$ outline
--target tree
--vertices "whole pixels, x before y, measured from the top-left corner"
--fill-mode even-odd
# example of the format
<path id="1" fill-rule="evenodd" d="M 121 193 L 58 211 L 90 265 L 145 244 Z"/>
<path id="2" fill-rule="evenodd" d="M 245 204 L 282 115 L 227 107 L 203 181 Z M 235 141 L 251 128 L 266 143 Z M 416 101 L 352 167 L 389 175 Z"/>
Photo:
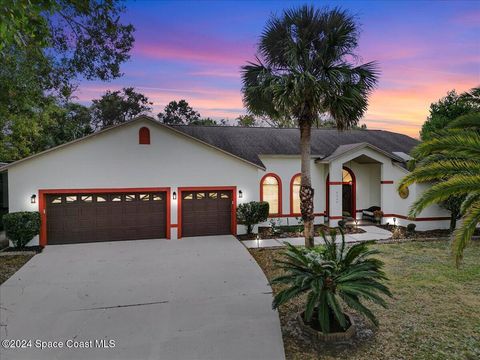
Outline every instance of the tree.
<path id="1" fill-rule="evenodd" d="M 440 132 L 451 125 L 453 121 L 463 115 L 469 114 L 480 110 L 479 93 L 479 89 L 475 88 L 467 92 L 458 95 L 455 90 L 449 91 L 446 96 L 430 106 L 430 113 L 420 132 L 421 138 L 424 141 L 432 139 L 436 133 Z M 453 196 L 438 204 L 447 210 L 451 212 L 450 229 L 451 233 L 455 230 L 457 220 L 461 217 L 460 208 L 461 204 L 465 200 L 465 196 L 457 197 Z M 430 158 L 426 159 L 423 164 L 429 161 L 439 161 L 443 159 L 442 155 L 437 155 L 434 159 Z M 415 164 L 415 160 L 412 164 L 411 169 Z M 422 161 L 422 159 L 416 159 L 416 161 Z"/>
<path id="2" fill-rule="evenodd" d="M 24 1 L 6 0 L 0 9 L 0 58 L 3 62 L 16 62 L 17 57 L 24 58 L 28 56 L 32 61 L 17 63 L 23 67 L 16 70 L 21 71 L 30 71 L 22 68 L 29 65 L 34 69 L 49 69 L 38 80 L 44 90 L 58 90 L 62 93 L 70 93 L 75 86 L 74 81 L 79 76 L 88 79 L 109 80 L 121 76 L 120 64 L 127 60 L 134 41 L 133 34 L 134 29 L 132 25 L 125 25 L 120 22 L 119 15 L 125 10 L 118 0 L 96 0 L 86 1 L 66 0 Z"/>
<path id="3" fill-rule="evenodd" d="M 311 183 L 311 128 L 322 115 L 327 114 L 334 120 L 338 129 L 345 129 L 357 124 L 367 108 L 367 98 L 377 82 L 378 67 L 374 61 L 364 64 L 351 63 L 357 58 L 355 51 L 358 44 L 359 29 L 354 17 L 347 12 L 338 8 L 317 10 L 311 5 L 284 11 L 281 17 L 271 16 L 260 38 L 257 61 L 244 66 L 242 75 L 244 103 L 251 113 L 258 116 L 268 116 L 274 119 L 293 119 L 300 127 L 301 159 L 301 186 L 300 193 L 302 218 L 305 225 L 305 245 L 313 248 L 314 240 L 313 222 L 314 218 L 313 203 L 314 192 Z"/>
<path id="4" fill-rule="evenodd" d="M 420 133 L 421 140 L 425 141 L 431 139 L 435 133 L 445 128 L 454 120 L 463 115 L 480 110 L 480 103 L 474 100 L 479 97 L 477 87 L 477 97 L 475 97 L 475 89 L 472 89 L 471 92 L 467 92 L 460 95 L 454 90 L 448 92 L 447 95 L 438 101 L 430 105 L 430 112 L 428 118 L 422 126 Z"/>
<path id="5" fill-rule="evenodd" d="M 413 183 L 435 183 L 420 196 L 411 207 L 409 215 L 414 217 L 427 207 L 433 204 L 438 204 L 452 197 L 465 197 L 461 205 L 462 223 L 454 233 L 453 250 L 457 267 L 461 261 L 464 250 L 470 241 L 480 220 L 480 110 L 479 112 L 466 114 L 453 121 L 447 129 L 435 133 L 430 140 L 424 141 L 412 150 L 412 156 L 416 159 L 423 159 L 417 165 L 400 183 L 398 189 L 399 191 Z"/>
<path id="6" fill-rule="evenodd" d="M 248 114 L 246 115 L 241 115 L 236 118 L 237 122 L 237 126 L 246 127 L 253 127 L 258 126 L 257 121 L 257 120 L 254 115 Z"/>
<path id="7" fill-rule="evenodd" d="M 169 125 L 189 125 L 193 122 L 200 120 L 200 113 L 196 111 L 190 106 L 186 100 L 181 100 L 179 101 L 172 101 L 164 107 L 164 112 L 158 114 L 158 119 L 162 122 Z"/>
<path id="8" fill-rule="evenodd" d="M 225 119 L 220 119 L 222 120 L 217 121 L 209 117 L 205 118 L 203 118 L 196 120 L 191 121 L 188 125 L 192 125 L 211 126 L 223 126 L 227 125 Z"/>
<path id="9" fill-rule="evenodd" d="M 93 127 L 97 130 L 105 129 L 105 128 L 123 123 L 132 119 L 137 116 L 150 111 L 152 104 L 145 95 L 137 92 L 131 87 L 124 88 L 120 91 L 108 91 L 99 99 L 94 99 L 91 107 L 92 115 L 92 121 Z"/>

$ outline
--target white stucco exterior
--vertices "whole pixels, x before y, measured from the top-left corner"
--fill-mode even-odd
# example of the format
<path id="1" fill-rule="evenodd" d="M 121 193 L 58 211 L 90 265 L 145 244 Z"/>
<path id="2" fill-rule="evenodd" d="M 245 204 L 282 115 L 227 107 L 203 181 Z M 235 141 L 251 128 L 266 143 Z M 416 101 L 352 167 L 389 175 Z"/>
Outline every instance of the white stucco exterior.
<path id="1" fill-rule="evenodd" d="M 38 210 L 39 201 L 32 205 L 30 201 L 32 193 L 37 195 L 40 189 L 97 189 L 169 187 L 173 194 L 180 187 L 192 187 L 233 186 L 242 191 L 242 198 L 237 198 L 237 203 L 260 200 L 260 181 L 265 174 L 273 173 L 280 177 L 282 184 L 282 206 L 280 219 L 282 223 L 296 224 L 297 220 L 290 210 L 290 183 L 293 176 L 300 172 L 300 156 L 288 156 L 259 155 L 266 170 L 147 119 L 141 119 L 132 122 L 13 164 L 8 167 L 9 194 L 9 212 Z M 341 181 L 342 166 L 348 166 L 356 177 L 356 209 L 360 210 L 375 205 L 380 206 L 385 214 L 393 214 L 384 218 L 384 222 L 393 223 L 393 217 L 398 218 L 397 224 L 404 225 L 413 221 L 400 218 L 408 216 L 408 210 L 418 193 L 424 190 L 424 186 L 414 185 L 410 187 L 410 196 L 402 200 L 396 191 L 397 182 L 405 175 L 406 170 L 393 163 L 391 158 L 370 148 L 362 148 L 345 154 L 327 163 L 319 162 L 312 158 L 312 184 L 315 190 L 315 213 L 323 215 L 317 216 L 316 223 L 322 223 L 326 220 L 330 220 L 330 225 L 336 225 L 338 220 L 324 218 L 324 213 L 334 217 L 342 215 L 342 186 L 329 186 L 330 207 L 326 210 L 327 175 L 331 183 Z M 448 220 L 415 221 L 418 230 L 448 227 Z M 419 218 L 429 218 L 448 217 L 450 213 L 433 205 L 422 213 Z M 150 129 L 151 145 L 139 145 L 138 132 L 143 125 Z M 177 200 L 171 199 L 171 224 L 178 224 L 177 213 Z M 176 239 L 176 228 L 172 227 L 171 239 Z M 238 226 L 238 233 L 244 231 L 243 226 Z M 371 163 L 365 163 L 366 158 L 371 159 Z M 38 239 L 34 239 L 32 243 L 38 243 Z M 382 181 L 394 182 L 382 184 Z M 362 217 L 359 211 L 356 217 Z"/>

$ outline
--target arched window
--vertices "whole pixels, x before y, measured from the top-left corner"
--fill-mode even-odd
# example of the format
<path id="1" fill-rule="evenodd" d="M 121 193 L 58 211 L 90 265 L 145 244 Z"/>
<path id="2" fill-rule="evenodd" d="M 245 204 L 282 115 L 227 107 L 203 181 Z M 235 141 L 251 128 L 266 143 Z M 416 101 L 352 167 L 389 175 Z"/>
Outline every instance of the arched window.
<path id="1" fill-rule="evenodd" d="M 139 144 L 150 144 L 150 132 L 148 128 L 146 127 L 142 127 L 139 131 Z"/>
<path id="2" fill-rule="evenodd" d="M 272 215 L 281 214 L 282 207 L 281 190 L 281 180 L 277 175 L 273 174 L 267 174 L 262 178 L 260 186 L 260 200 L 265 201 L 269 203 L 269 214 Z"/>
<path id="3" fill-rule="evenodd" d="M 342 174 L 342 182 L 345 183 L 352 183 L 353 179 L 352 180 L 352 176 L 350 172 L 344 168 Z"/>
<path id="4" fill-rule="evenodd" d="M 292 177 L 290 185 L 290 201 L 291 199 L 290 210 L 291 214 L 293 214 L 297 215 L 301 213 L 300 206 L 300 196 L 301 178 L 301 174 L 297 174 Z"/>

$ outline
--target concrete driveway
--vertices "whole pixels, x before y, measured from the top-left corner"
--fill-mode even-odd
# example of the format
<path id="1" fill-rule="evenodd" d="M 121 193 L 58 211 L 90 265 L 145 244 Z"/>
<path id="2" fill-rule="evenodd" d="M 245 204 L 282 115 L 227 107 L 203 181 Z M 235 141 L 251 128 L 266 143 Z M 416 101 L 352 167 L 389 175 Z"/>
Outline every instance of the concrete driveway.
<path id="1" fill-rule="evenodd" d="M 278 314 L 271 310 L 271 290 L 263 273 L 244 247 L 230 235 L 209 237 L 187 238 L 180 240 L 151 240 L 48 246 L 42 254 L 37 255 L 0 287 L 1 323 L 0 339 L 20 339 L 33 340 L 23 349 L 0 349 L 1 359 L 127 359 L 185 360 L 194 359 L 249 360 L 285 359 Z M 63 348 L 40 350 L 38 341 L 63 341 Z"/>

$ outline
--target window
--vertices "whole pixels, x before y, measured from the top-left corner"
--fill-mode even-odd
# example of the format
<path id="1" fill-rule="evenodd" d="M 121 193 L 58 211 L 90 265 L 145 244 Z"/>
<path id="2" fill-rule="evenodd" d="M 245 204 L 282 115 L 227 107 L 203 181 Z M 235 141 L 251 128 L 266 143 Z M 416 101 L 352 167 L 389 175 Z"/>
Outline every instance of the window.
<path id="1" fill-rule="evenodd" d="M 149 201 L 150 197 L 150 195 L 148 194 L 140 194 L 139 197 L 140 200 L 143 201 Z"/>
<path id="2" fill-rule="evenodd" d="M 196 199 L 198 200 L 206 198 L 205 197 L 205 193 L 197 193 L 196 195 Z"/>
<path id="3" fill-rule="evenodd" d="M 228 193 L 221 193 L 220 198 L 223 199 L 228 199 L 230 198 Z"/>
<path id="4" fill-rule="evenodd" d="M 106 200 L 107 202 L 106 197 L 102 196 L 97 196 L 96 198 L 96 202 L 98 203 L 102 202 L 106 202 Z"/>
<path id="5" fill-rule="evenodd" d="M 93 201 L 93 197 L 91 196 L 81 196 L 81 201 L 84 202 L 91 202 Z"/>
<path id="6" fill-rule="evenodd" d="M 191 193 L 187 193 L 189 194 L 185 194 L 183 197 L 184 200 L 192 200 L 193 198 L 193 194 Z"/>
<path id="7" fill-rule="evenodd" d="M 291 213 L 294 214 L 299 214 L 301 213 L 300 208 L 300 194 L 301 180 L 301 176 L 302 175 L 298 174 L 292 177 L 291 184 Z"/>
<path id="8" fill-rule="evenodd" d="M 209 193 L 208 195 L 209 199 L 217 199 L 218 194 L 216 193 Z"/>
<path id="9" fill-rule="evenodd" d="M 77 201 L 77 196 L 66 196 L 66 201 L 67 203 L 71 203 Z"/>
<path id="10" fill-rule="evenodd" d="M 51 203 L 54 204 L 62 203 L 62 197 L 60 196 L 58 197 L 56 197 L 52 199 Z"/>
<path id="11" fill-rule="evenodd" d="M 352 177 L 349 171 L 345 169 L 343 169 L 342 176 L 342 182 L 351 183 L 353 181 L 352 178 Z"/>
<path id="12" fill-rule="evenodd" d="M 122 195 L 114 195 L 113 197 L 112 195 L 111 201 L 114 202 L 120 202 L 122 201 L 121 196 Z"/>
<path id="13" fill-rule="evenodd" d="M 162 200 L 162 196 L 158 194 L 153 194 L 152 197 L 153 197 L 153 201 L 160 201 Z"/>
<path id="14" fill-rule="evenodd" d="M 150 143 L 150 132 L 148 128 L 146 127 L 141 127 L 139 131 L 139 144 L 149 145 Z"/>
<path id="15" fill-rule="evenodd" d="M 279 177 L 273 174 L 268 174 L 263 177 L 261 184 L 261 201 L 265 201 L 269 203 L 269 214 L 281 214 L 281 182 Z"/>
<path id="16" fill-rule="evenodd" d="M 125 196 L 125 200 L 128 202 L 134 201 L 135 199 L 135 194 L 129 194 Z"/>

